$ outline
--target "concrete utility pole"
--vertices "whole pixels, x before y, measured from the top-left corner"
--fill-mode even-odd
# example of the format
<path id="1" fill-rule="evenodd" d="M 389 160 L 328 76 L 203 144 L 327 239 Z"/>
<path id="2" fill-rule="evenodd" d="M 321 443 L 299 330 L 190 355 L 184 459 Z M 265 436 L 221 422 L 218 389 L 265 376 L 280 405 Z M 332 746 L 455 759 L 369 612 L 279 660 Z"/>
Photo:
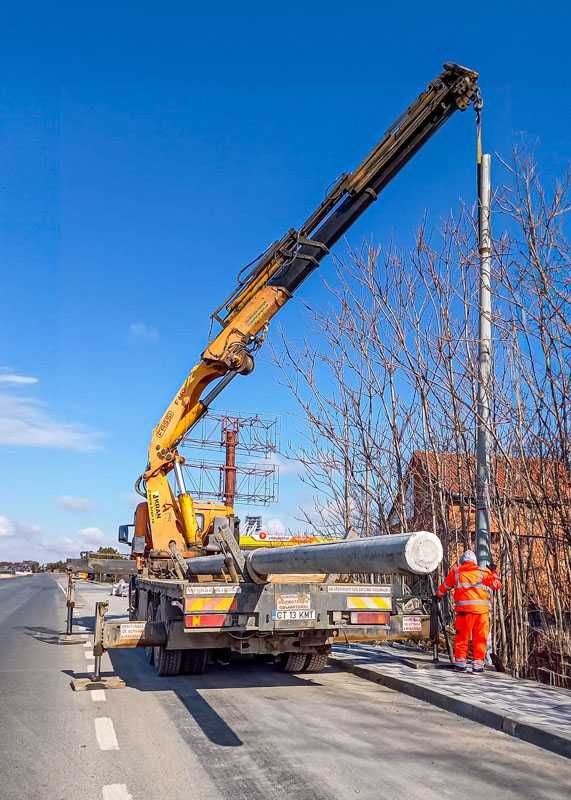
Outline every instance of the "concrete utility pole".
<path id="1" fill-rule="evenodd" d="M 486 566 L 490 561 L 490 464 L 489 460 L 490 440 L 491 321 L 491 288 L 490 283 L 491 261 L 491 236 L 490 225 L 491 203 L 491 158 L 489 154 L 480 155 L 479 151 L 478 156 L 478 198 L 480 275 L 479 294 L 478 369 L 477 436 L 476 514 L 476 552 L 479 565 Z"/>

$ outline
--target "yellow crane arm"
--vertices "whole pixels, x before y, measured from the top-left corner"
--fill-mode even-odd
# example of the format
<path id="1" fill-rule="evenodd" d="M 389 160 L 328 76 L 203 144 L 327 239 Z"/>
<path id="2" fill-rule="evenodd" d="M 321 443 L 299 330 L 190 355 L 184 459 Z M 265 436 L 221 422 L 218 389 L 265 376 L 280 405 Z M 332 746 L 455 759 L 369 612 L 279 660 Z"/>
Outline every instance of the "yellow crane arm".
<path id="1" fill-rule="evenodd" d="M 354 171 L 341 176 L 322 202 L 299 229 L 291 229 L 278 241 L 274 243 L 252 264 L 241 271 L 235 290 L 212 315 L 214 322 L 222 328 L 211 340 L 152 432 L 147 470 L 143 476 L 146 482 L 151 528 L 158 522 L 154 510 L 163 516 L 175 499 L 166 500 L 166 473 L 178 466 L 179 457 L 175 449 L 183 437 L 204 414 L 212 401 L 236 375 L 250 373 L 254 367 L 253 353 L 260 345 L 270 321 L 317 266 L 335 243 L 376 199 L 381 191 L 438 129 L 457 109 L 464 110 L 472 103 L 479 110 L 481 102 L 477 81 L 479 73 L 456 64 L 445 64 L 443 71 L 393 124 L 370 153 Z M 182 515 L 174 508 L 179 528 L 186 529 L 193 524 L 189 513 Z M 193 542 L 197 533 L 187 531 L 186 542 Z M 219 382 L 204 396 L 205 388 L 215 380 Z M 153 496 L 151 483 L 158 488 Z"/>

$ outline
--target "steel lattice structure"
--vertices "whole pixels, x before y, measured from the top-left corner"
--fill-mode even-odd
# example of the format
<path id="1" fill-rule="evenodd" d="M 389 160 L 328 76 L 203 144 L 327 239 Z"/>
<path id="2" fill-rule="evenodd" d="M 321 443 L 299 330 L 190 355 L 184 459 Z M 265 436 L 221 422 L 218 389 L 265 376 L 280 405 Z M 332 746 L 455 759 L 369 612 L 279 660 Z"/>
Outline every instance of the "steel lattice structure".
<path id="1" fill-rule="evenodd" d="M 278 449 L 278 420 L 257 415 L 240 415 L 224 412 L 208 413 L 199 424 L 181 443 L 181 447 L 189 451 L 184 468 L 189 491 L 195 498 L 225 501 L 229 506 L 236 502 L 266 506 L 278 500 L 279 470 L 278 465 L 269 460 Z M 266 463 L 248 462 L 237 464 L 236 459 L 237 452 L 247 456 L 262 455 Z M 206 449 L 220 451 L 221 460 L 208 460 L 201 457 L 201 452 Z"/>

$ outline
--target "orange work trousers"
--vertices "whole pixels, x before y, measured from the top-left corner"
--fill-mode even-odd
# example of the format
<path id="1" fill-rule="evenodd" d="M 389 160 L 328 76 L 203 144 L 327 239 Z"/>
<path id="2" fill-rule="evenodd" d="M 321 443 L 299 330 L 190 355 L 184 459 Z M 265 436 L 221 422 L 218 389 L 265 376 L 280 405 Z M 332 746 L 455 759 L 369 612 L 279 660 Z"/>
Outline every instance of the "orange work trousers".
<path id="1" fill-rule="evenodd" d="M 466 663 L 467 659 L 470 639 L 472 639 L 472 648 L 473 658 L 475 662 L 484 662 L 486 653 L 490 622 L 490 617 L 489 612 L 480 613 L 466 612 L 457 612 L 455 623 L 456 634 L 454 642 L 454 655 L 456 663 Z"/>

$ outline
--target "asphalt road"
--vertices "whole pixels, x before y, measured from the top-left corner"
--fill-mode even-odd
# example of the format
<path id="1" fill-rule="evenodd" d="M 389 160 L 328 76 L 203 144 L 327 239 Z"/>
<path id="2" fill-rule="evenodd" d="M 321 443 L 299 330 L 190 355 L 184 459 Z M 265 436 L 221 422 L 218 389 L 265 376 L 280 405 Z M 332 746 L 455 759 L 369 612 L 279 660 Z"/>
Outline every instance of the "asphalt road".
<path id="1" fill-rule="evenodd" d="M 437 800 L 465 798 L 552 800 L 567 799 L 571 792 L 571 763 L 563 758 L 343 672 L 329 671 L 319 675 L 300 677 L 284 675 L 267 666 L 243 664 L 212 668 L 210 674 L 163 679 L 156 677 L 139 651 L 115 651 L 104 659 L 103 670 L 113 670 L 127 681 L 126 689 L 74 693 L 69 686 L 71 674 L 83 672 L 91 662 L 89 646 L 61 643 L 58 635 L 65 626 L 65 597 L 53 576 L 39 575 L 0 581 L 0 800 L 26 800 L 41 797 L 57 800 L 237 800 L 382 800 Z M 76 616 L 82 626 L 90 627 L 95 599 L 108 599 L 108 590 L 89 586 L 80 589 Z M 126 601 L 111 597 L 111 613 L 122 613 Z"/>

